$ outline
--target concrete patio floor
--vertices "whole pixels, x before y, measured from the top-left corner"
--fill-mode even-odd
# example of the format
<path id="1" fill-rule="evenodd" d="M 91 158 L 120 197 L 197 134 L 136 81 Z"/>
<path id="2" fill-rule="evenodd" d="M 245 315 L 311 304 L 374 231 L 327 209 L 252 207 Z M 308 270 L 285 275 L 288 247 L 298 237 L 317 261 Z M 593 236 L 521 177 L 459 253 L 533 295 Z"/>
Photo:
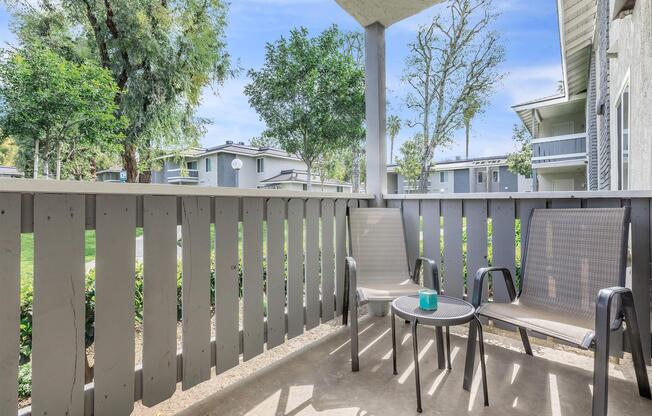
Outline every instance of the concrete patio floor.
<path id="1" fill-rule="evenodd" d="M 412 344 L 408 325 L 397 322 L 398 375 L 393 376 L 391 366 L 391 334 L 389 330 L 389 317 L 364 319 L 361 323 L 360 349 L 361 371 L 351 374 L 347 328 L 332 336 L 272 365 L 266 369 L 191 406 L 180 415 L 399 415 L 416 414 L 414 376 L 412 360 Z M 486 334 L 490 407 L 483 407 L 479 361 L 471 393 L 462 390 L 463 369 L 466 345 L 465 328 L 455 328 L 451 341 L 453 371 L 437 370 L 433 329 L 425 327 L 419 331 L 420 365 L 424 415 L 457 415 L 466 414 L 489 415 L 587 415 L 591 414 L 592 356 L 533 344 L 535 358 L 524 355 L 519 341 L 495 334 Z M 621 364 L 610 364 L 609 413 L 613 415 L 652 415 L 652 401 L 639 397 L 630 360 L 626 357 Z"/>

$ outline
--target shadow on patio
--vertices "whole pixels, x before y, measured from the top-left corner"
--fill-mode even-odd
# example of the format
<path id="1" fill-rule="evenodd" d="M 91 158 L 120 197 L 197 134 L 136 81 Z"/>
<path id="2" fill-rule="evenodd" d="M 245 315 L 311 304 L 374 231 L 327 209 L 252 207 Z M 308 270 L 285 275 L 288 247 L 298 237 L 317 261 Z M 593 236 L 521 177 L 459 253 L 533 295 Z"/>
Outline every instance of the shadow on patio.
<path id="1" fill-rule="evenodd" d="M 393 377 L 391 367 L 391 337 L 388 318 L 369 318 L 361 324 L 361 371 L 355 374 L 350 371 L 348 332 L 344 329 L 326 340 L 273 365 L 266 370 L 204 400 L 187 409 L 182 415 L 383 415 L 416 414 L 411 344 L 409 326 L 397 323 L 398 375 Z M 466 413 L 488 415 L 521 414 L 554 415 L 570 415 L 589 414 L 591 410 L 592 357 L 542 346 L 534 346 L 535 358 L 525 356 L 516 340 L 493 334 L 487 334 L 487 355 L 490 407 L 484 408 L 482 404 L 481 379 L 477 368 L 471 393 L 462 390 L 463 369 L 466 341 L 462 330 L 458 330 L 452 338 L 453 370 L 437 370 L 433 328 L 420 328 L 420 362 L 424 414 L 458 415 Z M 630 362 L 620 365 L 611 365 L 609 413 L 613 415 L 652 415 L 652 402 L 638 396 Z"/>

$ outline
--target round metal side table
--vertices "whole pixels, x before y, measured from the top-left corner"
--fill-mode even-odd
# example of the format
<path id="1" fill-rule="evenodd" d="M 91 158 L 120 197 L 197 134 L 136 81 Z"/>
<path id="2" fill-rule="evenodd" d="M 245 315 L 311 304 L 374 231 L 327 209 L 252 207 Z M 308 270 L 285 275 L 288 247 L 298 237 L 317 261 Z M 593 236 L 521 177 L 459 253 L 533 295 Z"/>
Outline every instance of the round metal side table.
<path id="1" fill-rule="evenodd" d="M 449 326 L 461 325 L 475 320 L 477 324 L 480 349 L 480 355 L 485 406 L 489 406 L 484 351 L 482 325 L 475 313 L 474 307 L 469 303 L 463 300 L 443 295 L 438 295 L 438 309 L 434 311 L 429 311 L 419 308 L 419 295 L 397 297 L 391 304 L 391 314 L 393 374 L 397 375 L 396 360 L 396 341 L 395 320 L 397 316 L 402 319 L 410 322 L 411 326 L 413 347 L 417 404 L 417 411 L 422 413 L 418 353 L 417 325 L 424 325 L 438 327 L 446 327 L 446 338 L 448 369 L 451 369 Z"/>

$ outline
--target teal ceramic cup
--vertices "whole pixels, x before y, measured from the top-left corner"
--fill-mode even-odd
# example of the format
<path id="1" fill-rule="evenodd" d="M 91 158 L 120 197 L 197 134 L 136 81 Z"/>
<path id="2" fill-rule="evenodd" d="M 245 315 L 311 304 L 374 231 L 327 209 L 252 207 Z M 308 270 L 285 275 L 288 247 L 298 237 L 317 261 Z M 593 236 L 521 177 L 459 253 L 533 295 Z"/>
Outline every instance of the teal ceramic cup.
<path id="1" fill-rule="evenodd" d="M 437 310 L 438 304 L 438 293 L 434 290 L 428 289 L 424 289 L 419 291 L 419 307 L 424 310 L 431 311 Z"/>

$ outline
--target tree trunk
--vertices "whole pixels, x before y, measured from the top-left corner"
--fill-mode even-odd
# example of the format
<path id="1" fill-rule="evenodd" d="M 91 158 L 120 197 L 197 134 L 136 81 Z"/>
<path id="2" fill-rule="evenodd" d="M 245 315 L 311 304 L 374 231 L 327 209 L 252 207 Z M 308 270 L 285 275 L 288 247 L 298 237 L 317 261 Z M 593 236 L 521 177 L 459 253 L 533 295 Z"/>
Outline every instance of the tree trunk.
<path id="1" fill-rule="evenodd" d="M 57 142 L 56 147 L 56 180 L 61 180 L 61 144 Z"/>
<path id="2" fill-rule="evenodd" d="M 418 192 L 421 193 L 428 193 L 428 184 L 429 174 L 430 168 L 429 163 L 425 162 L 422 165 L 418 184 L 419 184 L 418 188 Z"/>
<path id="3" fill-rule="evenodd" d="M 40 143 L 38 139 L 35 140 L 34 160 L 33 175 L 33 179 L 38 179 L 39 159 L 39 145 Z"/>
<path id="4" fill-rule="evenodd" d="M 43 173 L 46 179 L 49 179 L 50 175 L 49 168 L 50 168 L 49 164 L 50 152 L 49 140 L 46 140 L 44 152 Z"/>
<path id="5" fill-rule="evenodd" d="M 470 121 L 464 123 L 465 125 L 466 145 L 465 158 L 468 159 L 469 157 L 469 153 L 470 133 Z"/>
<path id="6" fill-rule="evenodd" d="M 127 183 L 136 183 L 138 180 L 138 169 L 136 157 L 135 147 L 131 144 L 126 144 L 123 154 L 123 160 L 124 168 L 127 174 Z"/>
<path id="7" fill-rule="evenodd" d="M 311 191 L 312 189 L 311 171 L 312 171 L 311 167 L 311 163 L 307 163 L 307 176 L 306 189 L 307 191 Z"/>
<path id="8" fill-rule="evenodd" d="M 390 137 L 390 164 L 393 164 L 393 157 L 394 139 L 395 139 L 394 137 Z"/>
<path id="9" fill-rule="evenodd" d="M 359 148 L 355 147 L 353 151 L 354 152 L 353 157 L 353 170 L 352 174 L 353 190 L 354 193 L 360 193 L 360 155 Z"/>

